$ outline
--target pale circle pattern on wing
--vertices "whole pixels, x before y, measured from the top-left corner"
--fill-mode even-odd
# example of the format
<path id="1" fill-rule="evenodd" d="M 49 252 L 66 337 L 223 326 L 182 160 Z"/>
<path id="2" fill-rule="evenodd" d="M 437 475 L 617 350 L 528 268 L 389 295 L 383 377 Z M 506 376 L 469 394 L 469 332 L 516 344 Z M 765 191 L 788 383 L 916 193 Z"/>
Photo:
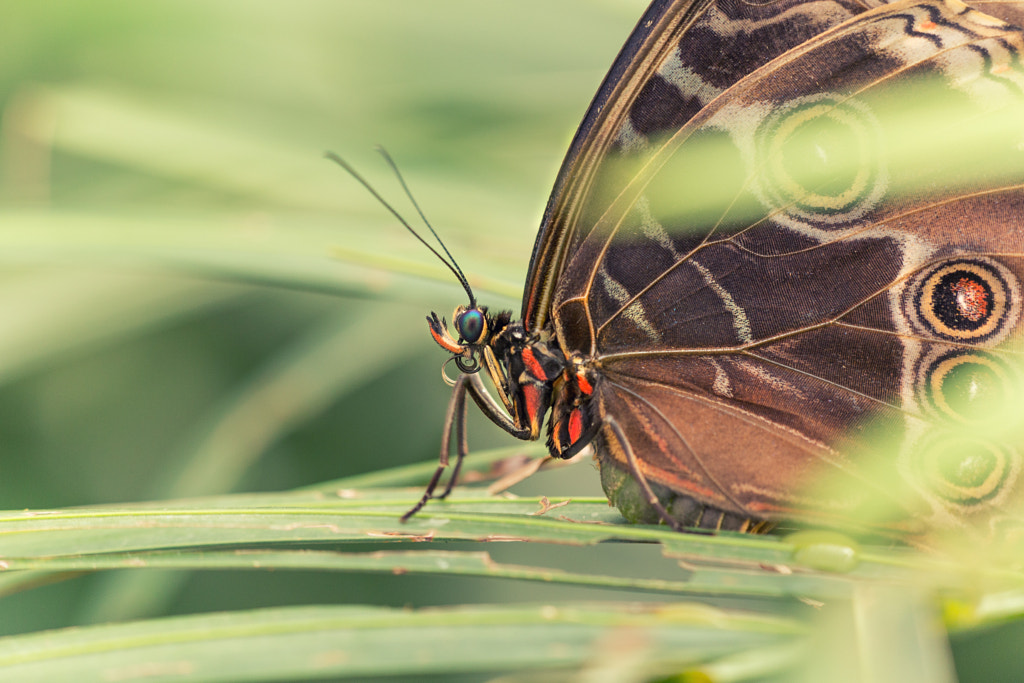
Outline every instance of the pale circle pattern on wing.
<path id="1" fill-rule="evenodd" d="M 775 108 L 758 127 L 755 137 L 755 188 L 763 203 L 787 216 L 821 229 L 844 228 L 862 218 L 878 204 L 886 192 L 888 180 L 879 123 L 868 107 L 857 100 L 826 93 L 795 99 Z"/>

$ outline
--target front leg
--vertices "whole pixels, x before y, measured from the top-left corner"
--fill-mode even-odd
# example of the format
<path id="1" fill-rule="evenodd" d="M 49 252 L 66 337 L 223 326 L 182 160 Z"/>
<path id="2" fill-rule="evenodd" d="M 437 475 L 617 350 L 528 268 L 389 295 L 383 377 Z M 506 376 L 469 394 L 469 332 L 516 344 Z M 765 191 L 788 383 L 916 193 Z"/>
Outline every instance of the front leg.
<path id="1" fill-rule="evenodd" d="M 467 391 L 485 415 L 498 426 L 519 439 L 528 440 L 532 437 L 530 428 L 518 426 L 514 420 L 506 414 L 498 402 L 492 397 L 478 374 L 462 374 L 455 381 L 445 420 L 441 443 L 441 451 L 438 465 L 419 502 L 401 517 L 401 522 L 405 522 L 418 512 L 433 498 L 444 498 L 449 495 L 456 481 L 464 459 L 468 452 L 468 441 L 465 428 L 466 418 L 466 397 Z M 443 492 L 435 497 L 434 493 L 449 462 L 450 445 L 453 426 L 455 430 L 457 447 L 456 461 L 452 474 Z"/>

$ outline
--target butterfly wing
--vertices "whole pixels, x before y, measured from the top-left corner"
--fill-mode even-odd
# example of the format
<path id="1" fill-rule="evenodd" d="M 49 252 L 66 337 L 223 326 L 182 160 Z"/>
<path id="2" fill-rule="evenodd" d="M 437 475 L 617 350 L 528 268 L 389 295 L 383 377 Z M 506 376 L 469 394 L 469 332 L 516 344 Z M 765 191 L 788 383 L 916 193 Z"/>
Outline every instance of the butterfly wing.
<path id="1" fill-rule="evenodd" d="M 1022 120 L 1022 32 L 956 2 L 899 2 L 869 10 L 858 3 L 784 1 L 772 3 L 665 3 L 652 7 L 654 26 L 626 58 L 638 63 L 604 97 L 582 141 L 576 141 L 560 182 L 538 244 L 523 309 L 535 323 L 546 322 L 538 311 L 549 296 L 552 323 L 565 352 L 587 358 L 600 372 L 595 419 L 616 418 L 649 481 L 739 517 L 780 518 L 800 509 L 828 517 L 848 515 L 877 492 L 907 516 L 940 524 L 1001 502 L 1013 488 L 1020 458 L 1004 448 L 966 474 L 919 462 L 906 447 L 891 466 L 903 473 L 922 471 L 934 481 L 895 488 L 877 480 L 857 446 L 868 432 L 887 430 L 906 446 L 951 416 L 941 388 L 968 370 L 1002 379 L 1015 372 L 1024 246 L 1021 164 L 999 169 L 990 160 L 1010 158 L 1024 139 L 1018 127 L 979 142 L 964 132 L 1006 126 L 1008 110 Z M 626 456 L 607 432 L 598 442 L 602 467 L 625 468 Z M 813 493 L 807 483 L 826 471 L 853 486 Z"/>
<path id="2" fill-rule="evenodd" d="M 538 329 L 546 324 L 555 285 L 569 254 L 577 247 L 581 235 L 617 194 L 625 182 L 621 174 L 607 168 L 608 159 L 632 150 L 644 135 L 677 129 L 714 97 L 748 73 L 817 34 L 869 8 L 873 4 L 856 0 L 783 0 L 773 3 L 713 2 L 709 0 L 655 0 L 642 17 L 607 74 L 575 136 L 557 178 L 533 250 L 521 312 L 527 328 Z M 669 56 L 678 57 L 678 68 L 665 61 Z M 709 63 L 709 58 L 727 53 L 728 57 Z M 723 25 L 733 26 L 724 32 L 718 28 Z"/>

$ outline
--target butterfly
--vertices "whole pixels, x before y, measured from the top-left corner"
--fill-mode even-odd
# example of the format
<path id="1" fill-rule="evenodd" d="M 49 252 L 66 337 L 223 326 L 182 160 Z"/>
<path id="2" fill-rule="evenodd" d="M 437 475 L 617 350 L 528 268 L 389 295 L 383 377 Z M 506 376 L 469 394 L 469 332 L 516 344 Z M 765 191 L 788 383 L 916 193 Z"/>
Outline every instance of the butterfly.
<path id="1" fill-rule="evenodd" d="M 519 318 L 481 306 L 456 266 L 470 301 L 455 310 L 451 329 L 436 313 L 427 318 L 431 334 L 460 370 L 447 411 L 440 466 L 415 511 L 449 492 L 468 449 L 464 432 L 468 397 L 500 428 L 520 439 L 546 438 L 550 455 L 567 459 L 592 444 L 606 494 L 628 520 L 687 528 L 757 531 L 798 515 L 827 521 L 856 518 L 870 501 L 884 501 L 881 526 L 908 534 L 924 528 L 990 523 L 1021 488 L 1021 455 L 1014 444 L 965 434 L 958 426 L 985 420 L 984 401 L 1013 402 L 1020 370 L 1024 261 L 1024 47 L 1024 3 L 983 3 L 988 14 L 954 0 L 910 0 L 886 4 L 871 0 L 656 0 L 639 21 L 598 91 L 561 167 L 534 246 Z M 457 459 L 447 489 L 437 493 L 454 435 Z M 894 445 L 884 453 L 870 445 L 880 432 Z"/>

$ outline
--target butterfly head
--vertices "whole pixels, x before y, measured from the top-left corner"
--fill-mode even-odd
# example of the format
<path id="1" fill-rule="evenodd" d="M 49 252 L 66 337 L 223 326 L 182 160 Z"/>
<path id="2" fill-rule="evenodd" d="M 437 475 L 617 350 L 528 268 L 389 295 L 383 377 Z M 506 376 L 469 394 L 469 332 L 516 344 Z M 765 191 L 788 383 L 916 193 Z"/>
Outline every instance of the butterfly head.
<path id="1" fill-rule="evenodd" d="M 433 312 L 427 319 L 431 334 L 437 344 L 452 354 L 452 359 L 462 373 L 473 374 L 481 369 L 481 358 L 498 333 L 505 329 L 511 318 L 511 312 L 505 311 L 493 315 L 489 313 L 487 307 L 472 304 L 468 307 L 460 305 L 455 310 L 453 316 L 453 325 L 456 336 L 449 331 L 446 321 Z"/>
<path id="2" fill-rule="evenodd" d="M 459 334 L 460 342 L 465 345 L 476 345 L 486 341 L 488 334 L 488 318 L 486 308 L 458 306 L 455 310 L 453 317 L 453 323 Z"/>

